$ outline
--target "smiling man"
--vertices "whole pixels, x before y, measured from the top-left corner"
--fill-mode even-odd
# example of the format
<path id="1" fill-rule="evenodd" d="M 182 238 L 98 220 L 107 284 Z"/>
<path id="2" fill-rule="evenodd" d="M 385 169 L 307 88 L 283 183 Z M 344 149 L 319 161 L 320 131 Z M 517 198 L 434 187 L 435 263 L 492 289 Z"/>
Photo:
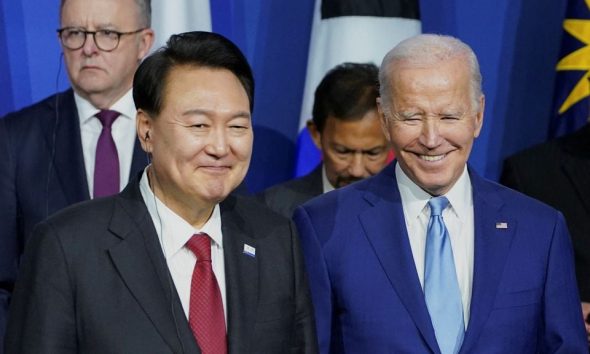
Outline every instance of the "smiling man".
<path id="1" fill-rule="evenodd" d="M 300 232 L 312 292 L 321 353 L 582 353 L 587 351 L 584 329 L 574 275 L 572 251 L 567 229 L 561 214 L 548 206 L 480 177 L 467 163 L 472 146 L 483 126 L 484 99 L 478 61 L 470 47 L 455 38 L 435 35 L 420 35 L 401 42 L 385 56 L 379 73 L 380 85 L 379 112 L 397 160 L 375 176 L 312 200 L 295 211 L 294 219 Z"/>
<path id="2" fill-rule="evenodd" d="M 267 205 L 284 216 L 291 217 L 296 207 L 316 196 L 350 184 L 376 174 L 387 164 L 390 147 L 383 131 L 377 109 L 376 100 L 378 96 L 378 67 L 373 64 L 351 63 L 343 63 L 330 70 L 324 77 L 315 91 L 312 119 L 307 122 L 307 127 L 316 146 L 322 153 L 322 163 L 307 175 L 270 187 L 258 196 Z"/>
<path id="3" fill-rule="evenodd" d="M 137 107 L 137 134 L 152 163 L 118 195 L 77 205 L 60 212 L 39 225 L 26 250 L 10 313 L 7 335 L 7 353 L 194 353 L 213 354 L 238 353 L 316 353 L 317 349 L 313 312 L 297 236 L 290 221 L 246 198 L 229 195 L 245 178 L 252 154 L 253 134 L 251 114 L 253 105 L 254 83 L 250 67 L 237 47 L 220 35 L 204 32 L 190 32 L 171 37 L 167 44 L 143 62 L 135 75 L 133 96 Z"/>

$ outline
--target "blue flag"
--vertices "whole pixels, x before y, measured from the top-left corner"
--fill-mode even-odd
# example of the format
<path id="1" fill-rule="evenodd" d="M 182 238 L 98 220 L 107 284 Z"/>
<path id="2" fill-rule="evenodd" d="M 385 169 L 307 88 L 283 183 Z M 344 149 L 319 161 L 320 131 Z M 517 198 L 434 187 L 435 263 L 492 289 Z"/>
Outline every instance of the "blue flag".
<path id="1" fill-rule="evenodd" d="M 560 58 L 556 68 L 557 74 L 552 118 L 550 122 L 549 133 L 549 138 L 560 136 L 574 131 L 583 126 L 588 120 L 590 100 L 589 101 L 590 89 L 590 0 L 569 0 L 563 25 L 564 30 Z"/>

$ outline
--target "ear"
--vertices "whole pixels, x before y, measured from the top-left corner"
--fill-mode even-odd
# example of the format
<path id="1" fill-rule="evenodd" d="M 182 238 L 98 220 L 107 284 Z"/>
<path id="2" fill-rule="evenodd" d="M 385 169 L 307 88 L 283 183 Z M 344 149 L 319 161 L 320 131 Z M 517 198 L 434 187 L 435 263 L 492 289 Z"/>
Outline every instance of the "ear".
<path id="1" fill-rule="evenodd" d="M 139 46 L 138 57 L 138 61 L 141 61 L 149 52 L 153 44 L 155 39 L 155 35 L 153 30 L 150 28 L 144 29 L 141 33 L 138 46 Z"/>
<path id="2" fill-rule="evenodd" d="M 378 116 L 380 117 L 381 124 L 383 132 L 388 142 L 391 143 L 390 130 L 389 121 L 385 115 L 382 101 L 380 97 L 377 97 L 376 101 L 377 105 Z"/>
<path id="3" fill-rule="evenodd" d="M 153 125 L 152 118 L 144 111 L 138 108 L 136 116 L 136 126 L 138 138 L 141 144 L 143 150 L 148 153 L 152 153 L 152 138 L 150 134 L 154 135 L 152 127 Z"/>
<path id="4" fill-rule="evenodd" d="M 306 124 L 308 131 L 310 134 L 315 146 L 321 151 L 322 150 L 321 145 L 321 134 L 318 128 L 314 122 L 311 120 L 307 120 Z"/>
<path id="5" fill-rule="evenodd" d="M 474 125 L 475 123 L 474 138 L 477 138 L 479 135 L 483 126 L 484 113 L 485 105 L 485 96 L 482 94 L 480 98 L 479 107 L 477 114 L 476 112 L 475 120 Z"/>

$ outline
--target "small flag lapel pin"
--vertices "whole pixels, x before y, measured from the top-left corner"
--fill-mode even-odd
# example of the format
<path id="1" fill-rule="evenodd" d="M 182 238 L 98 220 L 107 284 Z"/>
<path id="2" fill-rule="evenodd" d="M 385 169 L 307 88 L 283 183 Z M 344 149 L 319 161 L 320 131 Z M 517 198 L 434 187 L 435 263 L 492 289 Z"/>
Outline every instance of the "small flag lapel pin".
<path id="1" fill-rule="evenodd" d="M 508 224 L 505 222 L 496 222 L 495 226 L 497 230 L 498 229 L 506 229 L 508 228 Z"/>
<path id="2" fill-rule="evenodd" d="M 243 253 L 251 257 L 255 257 L 256 249 L 253 247 L 247 244 L 244 244 Z"/>

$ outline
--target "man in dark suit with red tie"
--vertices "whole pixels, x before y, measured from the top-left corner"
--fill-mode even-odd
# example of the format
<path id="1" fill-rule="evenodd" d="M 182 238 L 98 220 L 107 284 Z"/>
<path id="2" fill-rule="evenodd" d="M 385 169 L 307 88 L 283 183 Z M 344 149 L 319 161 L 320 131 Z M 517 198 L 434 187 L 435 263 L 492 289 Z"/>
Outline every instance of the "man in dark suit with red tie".
<path id="1" fill-rule="evenodd" d="M 20 256 L 34 226 L 55 212 L 71 204 L 96 197 L 117 193 L 127 184 L 129 178 L 145 167 L 147 160 L 135 135 L 135 108 L 132 97 L 132 80 L 139 63 L 151 48 L 154 35 L 151 26 L 150 0 L 61 0 L 60 27 L 58 34 L 68 75 L 72 88 L 52 96 L 0 119 L 0 198 L 1 202 L 0 217 L 0 349 L 12 290 L 16 278 Z"/>
<path id="2" fill-rule="evenodd" d="M 305 353 L 317 353 L 313 311 L 297 236 L 291 221 L 247 198 L 230 194 L 244 179 L 250 162 L 253 140 L 251 113 L 253 105 L 254 83 L 250 67 L 237 47 L 222 36 L 206 32 L 193 32 L 172 36 L 165 47 L 146 59 L 140 66 L 134 78 L 134 98 L 137 108 L 137 132 L 143 148 L 151 159 L 151 164 L 118 195 L 87 202 L 65 209 L 38 225 L 27 246 L 9 315 L 6 346 L 8 353 Z"/>

